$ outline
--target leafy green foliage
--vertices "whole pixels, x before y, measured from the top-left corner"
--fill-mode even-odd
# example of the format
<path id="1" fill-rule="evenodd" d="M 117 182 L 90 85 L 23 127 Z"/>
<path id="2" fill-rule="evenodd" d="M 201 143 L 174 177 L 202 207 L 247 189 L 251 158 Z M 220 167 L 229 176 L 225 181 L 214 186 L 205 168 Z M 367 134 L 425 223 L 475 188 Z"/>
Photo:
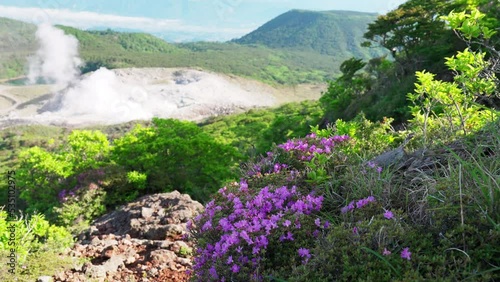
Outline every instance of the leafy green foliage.
<path id="1" fill-rule="evenodd" d="M 194 124 L 190 122 L 184 122 L 170 119 L 164 120 L 154 118 L 152 127 L 147 128 L 139 126 L 129 133 L 114 142 L 113 153 L 113 160 L 119 165 L 123 166 L 126 170 L 139 172 L 135 180 L 147 174 L 147 189 L 148 193 L 177 190 L 184 193 L 189 193 L 198 199 L 204 199 L 219 188 L 224 182 L 234 177 L 233 170 L 238 156 L 236 150 L 226 145 L 220 144 Z"/>
<path id="2" fill-rule="evenodd" d="M 91 220 L 104 213 L 107 209 L 134 199 L 139 196 L 148 193 L 177 190 L 190 193 L 199 200 L 203 200 L 226 181 L 233 179 L 236 161 L 240 156 L 235 149 L 217 142 L 193 123 L 170 120 L 155 119 L 151 127 L 138 126 L 129 133 L 117 139 L 111 145 L 105 133 L 95 130 L 76 130 L 70 133 L 63 144 L 46 149 L 36 146 L 19 152 L 19 167 L 17 171 L 17 185 L 20 191 L 20 196 L 29 211 L 35 210 L 47 215 L 49 219 L 66 226 L 71 226 L 71 231 L 76 233 L 89 224 Z"/>
<path id="3" fill-rule="evenodd" d="M 14 277 L 17 281 L 33 281 L 42 275 L 52 275 L 63 268 L 69 268 L 73 265 L 70 258 L 64 258 L 60 256 L 60 252 L 73 244 L 73 237 L 65 228 L 52 225 L 41 214 L 34 214 L 12 220 L 7 220 L 7 214 L 4 210 L 0 210 L 0 261 L 3 271 L 0 272 L 0 280 L 5 281 L 13 281 Z M 15 268 L 12 268 L 10 257 L 12 254 L 17 255 Z M 15 232 L 15 240 L 10 240 L 12 232 Z M 7 270 L 14 269 L 14 274 Z M 11 249 L 15 249 L 14 254 Z"/>
<path id="4" fill-rule="evenodd" d="M 433 0 L 429 1 L 415 0 L 411 0 L 402 4 L 396 9 L 378 17 L 376 21 L 370 24 L 364 37 L 372 42 L 376 42 L 380 45 L 394 52 L 402 52 L 405 58 L 413 61 L 418 60 L 425 60 L 432 56 L 437 56 L 441 58 L 449 52 L 451 47 L 448 40 L 454 36 L 452 33 L 445 29 L 445 23 L 438 16 L 446 14 L 458 6 L 454 1 L 443 1 Z M 437 51 L 436 46 L 443 49 Z M 430 48 L 435 48 L 430 52 Z"/>
<path id="5" fill-rule="evenodd" d="M 70 233 L 63 227 L 52 225 L 40 214 L 34 214 L 26 218 L 21 217 L 14 220 L 7 221 L 7 212 L 0 209 L 0 250 L 5 251 L 9 251 L 14 248 L 18 257 L 18 262 L 21 266 L 31 254 L 38 252 L 59 252 L 73 243 L 73 239 Z M 15 240 L 10 240 L 10 235 L 12 230 L 14 230 Z"/>
<path id="6" fill-rule="evenodd" d="M 446 59 L 446 64 L 455 74 L 453 83 L 434 80 L 434 75 L 426 72 L 417 72 L 418 83 L 414 94 L 408 94 L 408 98 L 415 105 L 411 108 L 414 118 L 410 121 L 417 131 L 422 131 L 424 146 L 427 146 L 430 139 L 439 140 L 436 135 L 449 139 L 459 132 L 464 135 L 481 128 L 487 123 L 496 120 L 498 113 L 477 103 L 478 98 L 492 96 L 496 92 L 498 80 L 493 76 L 484 74 L 492 62 L 485 59 L 485 53 L 478 53 L 472 52 L 467 48 L 463 52 L 459 52 L 454 56 Z M 472 11 L 470 15 L 463 13 L 451 14 L 447 18 L 455 28 L 471 25 L 465 31 L 464 37 L 471 39 L 481 36 L 486 39 L 495 34 L 481 24 L 481 19 L 485 16 L 476 9 Z M 444 128 L 448 129 L 446 133 L 442 132 Z M 475 22 L 468 21 L 475 18 Z"/>
<path id="7" fill-rule="evenodd" d="M 373 156 L 360 156 L 358 155 L 364 152 L 369 152 L 372 154 L 380 153 L 389 148 L 400 139 L 400 133 L 397 133 L 392 127 L 393 119 L 387 118 L 380 122 L 372 122 L 364 117 L 366 116 L 361 114 L 351 121 L 344 121 L 340 119 L 336 121 L 334 126 L 332 126 L 331 131 L 324 130 L 330 134 L 334 134 L 351 136 L 355 142 L 348 151 L 352 155 L 357 155 L 362 158 L 368 158 Z"/>
<path id="8" fill-rule="evenodd" d="M 336 80 L 330 82 L 327 91 L 323 93 L 322 97 L 320 99 L 321 104 L 325 111 L 325 116 L 328 121 L 332 122 L 340 118 L 348 116 L 349 106 L 353 101 L 358 99 L 366 93 L 367 89 L 371 83 L 371 78 L 361 74 L 355 74 L 367 65 L 360 59 L 352 58 L 343 62 L 340 68 L 343 74 Z"/>
<path id="9" fill-rule="evenodd" d="M 29 211 L 31 212 L 36 210 L 50 216 L 52 207 L 57 205 L 58 201 L 57 195 L 64 187 L 72 182 L 71 178 L 85 171 L 97 168 L 104 164 L 107 160 L 110 149 L 107 137 L 102 133 L 98 131 L 75 130 L 68 136 L 68 140 L 64 147 L 56 152 L 52 153 L 40 147 L 34 147 L 24 150 L 19 155 L 18 185 L 22 191 L 20 196 L 26 203 L 29 207 Z"/>
<path id="10" fill-rule="evenodd" d="M 274 109 L 254 109 L 245 113 L 209 119 L 202 126 L 203 130 L 224 144 L 228 144 L 236 148 L 245 156 L 254 156 L 258 154 L 262 154 L 269 150 L 273 144 L 278 144 L 283 142 L 290 138 L 303 137 L 309 133 L 311 127 L 319 124 L 321 120 L 323 113 L 318 103 L 310 101 L 296 103 L 289 103 Z"/>
<path id="11" fill-rule="evenodd" d="M 415 82 L 414 73 L 418 70 L 432 71 L 439 74 L 439 78 L 450 80 L 450 71 L 443 67 L 443 58 L 451 55 L 457 50 L 463 49 L 463 45 L 450 30 L 445 27 L 445 21 L 439 18 L 460 5 L 452 1 L 431 1 L 411 0 L 405 2 L 396 9 L 378 17 L 374 22 L 369 25 L 364 37 L 369 40 L 363 46 L 381 46 L 392 52 L 392 59 L 385 56 L 369 60 L 364 70 L 346 76 L 347 79 L 332 82 L 322 101 L 328 121 L 333 122 L 338 118 L 349 120 L 362 112 L 371 120 L 379 120 L 387 116 L 394 118 L 397 123 L 405 122 L 410 116 L 407 106 L 408 102 L 402 93 L 413 91 Z M 352 59 L 343 63 L 353 66 Z"/>
<path id="12" fill-rule="evenodd" d="M 81 186 L 81 184 L 70 190 L 63 189 L 58 195 L 58 199 L 61 204 L 52 208 L 57 217 L 56 222 L 65 227 L 73 234 L 78 234 L 90 225 L 90 221 L 102 215 L 106 212 L 106 191 L 95 183 L 91 182 L 86 186 Z"/>

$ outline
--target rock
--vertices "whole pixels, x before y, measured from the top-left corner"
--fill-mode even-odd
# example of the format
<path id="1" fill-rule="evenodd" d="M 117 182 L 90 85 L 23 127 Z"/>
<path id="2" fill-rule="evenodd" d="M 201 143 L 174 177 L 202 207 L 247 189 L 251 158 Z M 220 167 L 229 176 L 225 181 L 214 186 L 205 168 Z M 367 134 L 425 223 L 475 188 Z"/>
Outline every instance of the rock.
<path id="1" fill-rule="evenodd" d="M 107 239 L 103 241 L 101 241 L 101 246 L 102 244 L 103 248 L 107 248 L 111 246 L 115 246 L 118 245 L 118 241 L 114 239 Z"/>
<path id="2" fill-rule="evenodd" d="M 147 271 L 147 272 L 149 276 L 153 276 L 153 277 L 158 275 L 159 272 L 157 268 L 151 268 L 151 269 Z"/>
<path id="3" fill-rule="evenodd" d="M 68 281 L 70 280 L 66 280 L 67 276 L 65 272 L 60 272 L 56 273 L 53 277 L 56 281 Z"/>
<path id="4" fill-rule="evenodd" d="M 106 276 L 106 272 L 104 268 L 100 265 L 98 266 L 91 265 L 90 267 L 86 268 L 85 272 L 84 272 L 86 276 L 93 278 L 102 278 Z"/>
<path id="5" fill-rule="evenodd" d="M 124 262 L 126 265 L 131 264 L 136 262 L 136 260 L 135 255 L 131 256 L 128 256 L 125 260 Z"/>
<path id="6" fill-rule="evenodd" d="M 165 226 L 165 233 L 166 237 L 176 238 L 186 232 L 185 227 L 181 226 L 183 225 L 175 224 L 169 224 Z"/>
<path id="7" fill-rule="evenodd" d="M 102 252 L 102 256 L 106 258 L 110 258 L 115 254 L 118 249 L 116 246 L 109 246 L 105 248 L 104 249 Z"/>
<path id="8" fill-rule="evenodd" d="M 123 256 L 119 255 L 114 255 L 116 256 L 113 256 L 107 261 L 102 265 L 106 273 L 113 273 L 117 271 L 119 267 L 123 266 L 125 258 Z"/>
<path id="9" fill-rule="evenodd" d="M 179 254 L 181 251 L 181 249 L 185 249 L 183 250 L 188 251 L 191 249 L 188 245 L 188 244 L 183 241 L 175 241 L 171 246 L 171 250 L 177 254 Z"/>
<path id="10" fill-rule="evenodd" d="M 159 263 L 167 263 L 175 260 L 177 256 L 176 255 L 175 253 L 169 250 L 159 249 L 161 250 L 158 250 L 151 252 L 150 257 L 152 261 L 155 261 Z"/>
<path id="11" fill-rule="evenodd" d="M 182 249 L 190 250 L 194 248 L 193 242 L 185 241 L 181 236 L 187 233 L 186 224 L 188 220 L 203 211 L 203 206 L 186 195 L 175 192 L 150 195 L 141 198 L 97 219 L 88 230 L 78 236 L 79 240 L 68 253 L 73 256 L 90 259 L 89 262 L 53 276 L 55 281 L 111 281 L 188 281 L 190 277 L 186 274 L 186 270 L 192 267 L 191 254 L 180 254 Z"/>
<path id="12" fill-rule="evenodd" d="M 142 218 L 146 219 L 151 217 L 153 215 L 154 211 L 152 208 L 142 207 L 141 212 L 141 214 Z"/>
<path id="13" fill-rule="evenodd" d="M 178 257 L 176 258 L 176 262 L 182 265 L 187 267 L 191 267 L 192 265 L 192 260 L 188 258 L 184 258 Z"/>

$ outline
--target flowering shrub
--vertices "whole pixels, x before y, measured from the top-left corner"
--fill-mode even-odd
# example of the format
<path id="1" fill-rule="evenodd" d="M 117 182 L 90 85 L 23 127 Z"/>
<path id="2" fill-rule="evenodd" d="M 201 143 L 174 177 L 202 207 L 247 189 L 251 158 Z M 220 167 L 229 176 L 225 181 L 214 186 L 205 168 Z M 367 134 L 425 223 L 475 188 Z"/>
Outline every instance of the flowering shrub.
<path id="1" fill-rule="evenodd" d="M 314 255 L 309 251 L 314 245 L 312 238 L 319 238 L 329 226 L 329 222 L 321 219 L 317 215 L 323 205 L 323 197 L 314 186 L 303 179 L 310 178 L 312 172 L 323 171 L 326 175 L 326 166 L 336 161 L 332 158 L 342 156 L 337 149 L 351 139 L 347 136 L 320 137 L 313 133 L 304 138 L 291 140 L 277 146 L 258 161 L 249 165 L 245 173 L 245 178 L 238 185 L 222 188 L 213 200 L 207 204 L 205 212 L 196 218 L 190 228 L 198 246 L 194 268 L 195 277 L 201 281 L 212 280 L 262 281 L 266 275 L 273 275 L 277 273 L 289 273 L 293 267 L 308 263 Z M 305 168 L 309 173 L 298 173 Z"/>
<path id="2" fill-rule="evenodd" d="M 341 209 L 341 213 L 344 214 L 355 209 L 355 208 L 360 209 L 368 204 L 372 202 L 375 202 L 375 198 L 372 196 L 368 196 L 367 198 L 361 199 L 357 201 L 352 201 L 347 205 Z"/>
<path id="3" fill-rule="evenodd" d="M 247 176 L 260 176 L 265 174 L 278 173 L 286 169 L 290 169 L 292 168 L 298 170 L 305 168 L 308 164 L 317 160 L 319 155 L 329 156 L 333 156 L 336 148 L 347 143 L 351 139 L 347 135 L 327 137 L 319 137 L 314 133 L 312 133 L 301 139 L 295 139 L 289 140 L 285 143 L 278 145 L 274 151 L 268 152 L 266 156 L 256 163 L 249 167 L 246 173 Z"/>
<path id="4" fill-rule="evenodd" d="M 194 268 L 196 278 L 200 281 L 215 280 L 228 281 L 235 280 L 239 281 L 251 279 L 255 281 L 261 281 L 268 265 L 282 264 L 273 259 L 275 253 L 268 250 L 279 245 L 292 251 L 295 247 L 295 255 L 288 258 L 293 262 L 307 263 L 311 256 L 306 245 L 296 249 L 294 241 L 303 242 L 309 236 L 318 236 L 321 230 L 328 227 L 328 222 L 323 222 L 314 216 L 321 208 L 323 197 L 312 194 L 303 195 L 294 187 L 283 186 L 276 188 L 268 185 L 257 192 L 250 191 L 247 183 L 242 181 L 236 189 L 222 188 L 219 192 L 217 199 L 208 203 L 204 213 L 195 218 L 191 229 L 198 240 L 198 248 Z M 312 232 L 302 232 L 301 227 Z"/>
<path id="5" fill-rule="evenodd" d="M 101 215 L 106 211 L 105 202 L 107 194 L 103 186 L 106 179 L 106 173 L 104 169 L 97 169 L 84 172 L 72 177 L 68 177 L 64 183 L 72 188 L 59 190 L 58 198 L 60 205 L 53 207 L 52 212 L 57 223 L 65 227 L 74 234 L 77 234 L 88 226 L 91 220 Z"/>

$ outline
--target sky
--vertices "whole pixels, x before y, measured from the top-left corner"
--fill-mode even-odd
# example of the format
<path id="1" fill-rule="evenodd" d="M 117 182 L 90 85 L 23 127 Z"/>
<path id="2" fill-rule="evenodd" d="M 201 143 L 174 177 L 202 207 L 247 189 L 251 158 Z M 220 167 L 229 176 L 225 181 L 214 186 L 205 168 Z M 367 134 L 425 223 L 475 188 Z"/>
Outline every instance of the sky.
<path id="1" fill-rule="evenodd" d="M 117 30 L 142 31 L 154 34 L 167 40 L 176 42 L 201 40 L 212 41 L 224 41 L 240 37 L 254 30 L 266 22 L 283 13 L 292 9 L 323 10 L 348 10 L 383 14 L 400 5 L 405 0 L 150 0 L 146 1 L 116 0 L 0 0 L 0 17 L 6 17 L 37 24 L 43 22 L 66 25 L 84 29 L 102 29 L 109 28 Z"/>

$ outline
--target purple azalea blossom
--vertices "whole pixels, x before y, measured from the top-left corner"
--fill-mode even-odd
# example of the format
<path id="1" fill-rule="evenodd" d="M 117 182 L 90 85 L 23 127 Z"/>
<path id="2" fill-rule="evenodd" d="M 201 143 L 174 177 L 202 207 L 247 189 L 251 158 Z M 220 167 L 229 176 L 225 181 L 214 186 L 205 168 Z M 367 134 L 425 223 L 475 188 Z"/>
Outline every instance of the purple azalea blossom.
<path id="1" fill-rule="evenodd" d="M 413 254 L 409 251 L 409 247 L 407 247 L 403 249 L 401 253 L 401 258 L 409 260 L 411 260 L 411 254 Z"/>
<path id="2" fill-rule="evenodd" d="M 383 214 L 386 219 L 390 219 L 389 220 L 394 218 L 394 213 L 393 215 L 392 211 L 388 210 L 386 210 L 384 214 Z"/>
<path id="3" fill-rule="evenodd" d="M 311 257 L 309 250 L 310 249 L 303 248 L 299 248 L 298 251 L 299 256 L 304 259 L 303 260 L 302 263 L 304 264 L 308 262 L 308 261 Z"/>
<path id="4" fill-rule="evenodd" d="M 238 265 L 234 264 L 233 265 L 231 268 L 232 272 L 234 273 L 238 273 L 240 269 L 240 267 Z"/>
<path id="5" fill-rule="evenodd" d="M 317 220 L 316 218 L 314 222 L 317 227 L 320 227 L 321 225 L 321 221 L 318 217 Z"/>

